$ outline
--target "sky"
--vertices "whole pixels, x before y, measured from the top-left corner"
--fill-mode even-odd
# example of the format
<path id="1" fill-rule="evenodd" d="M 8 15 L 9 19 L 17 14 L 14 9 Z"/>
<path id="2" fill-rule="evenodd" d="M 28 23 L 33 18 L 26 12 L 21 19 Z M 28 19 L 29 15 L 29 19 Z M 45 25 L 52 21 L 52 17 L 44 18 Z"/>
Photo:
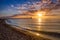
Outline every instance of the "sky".
<path id="1" fill-rule="evenodd" d="M 46 3 L 41 3 L 41 0 L 0 0 L 0 16 L 5 16 L 9 15 L 7 16 L 12 15 L 22 13 L 25 11 L 29 10 L 30 8 L 32 11 L 31 7 L 32 9 L 34 5 L 34 9 L 32 10 L 38 10 L 42 8 L 46 8 L 44 7 L 50 8 L 50 6 L 48 6 L 48 2 Z M 51 1 L 55 3 L 56 1 L 57 0 L 53 0 Z"/>
<path id="2" fill-rule="evenodd" d="M 30 2 L 32 2 L 30 3 L 37 1 L 41 1 L 39 0 L 33 0 L 35 1 L 27 0 L 0 0 L 0 6 L 1 4 L 0 8 L 4 8 L 4 6 L 8 6 L 12 5 L 21 4 L 19 5 L 24 4 Z"/>

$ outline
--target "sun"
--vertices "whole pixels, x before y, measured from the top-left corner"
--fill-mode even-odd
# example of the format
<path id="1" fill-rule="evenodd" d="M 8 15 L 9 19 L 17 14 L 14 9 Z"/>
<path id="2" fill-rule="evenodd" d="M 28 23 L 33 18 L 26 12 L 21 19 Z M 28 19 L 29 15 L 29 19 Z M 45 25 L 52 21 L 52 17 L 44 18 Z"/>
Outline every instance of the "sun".
<path id="1" fill-rule="evenodd" d="M 43 14 L 37 14 L 37 16 L 43 16 Z"/>
<path id="2" fill-rule="evenodd" d="M 37 16 L 43 16 L 43 12 L 37 12 L 37 14 L 36 12 Z"/>
<path id="3" fill-rule="evenodd" d="M 46 12 L 44 11 L 36 11 L 33 15 L 32 17 L 35 18 L 41 18 L 45 16 Z"/>

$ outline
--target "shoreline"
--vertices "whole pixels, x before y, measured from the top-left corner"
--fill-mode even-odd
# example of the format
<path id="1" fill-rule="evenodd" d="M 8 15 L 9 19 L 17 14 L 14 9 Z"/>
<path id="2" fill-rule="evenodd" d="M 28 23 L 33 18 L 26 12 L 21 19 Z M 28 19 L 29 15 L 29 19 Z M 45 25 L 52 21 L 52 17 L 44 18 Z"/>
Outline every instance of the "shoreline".
<path id="1" fill-rule="evenodd" d="M 5 20 L 1 19 L 0 20 L 0 40 L 50 40 L 45 38 L 40 37 L 38 38 L 24 34 L 25 33 L 20 32 L 17 30 L 11 27 L 9 26 L 11 25 L 7 25 L 5 22 Z"/>

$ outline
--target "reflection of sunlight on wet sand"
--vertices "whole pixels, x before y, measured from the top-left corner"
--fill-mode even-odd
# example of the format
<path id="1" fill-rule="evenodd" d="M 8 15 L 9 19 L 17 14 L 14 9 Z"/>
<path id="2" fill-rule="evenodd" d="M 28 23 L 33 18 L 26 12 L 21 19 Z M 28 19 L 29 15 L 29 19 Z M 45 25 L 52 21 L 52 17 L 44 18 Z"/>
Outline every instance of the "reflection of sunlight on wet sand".
<path id="1" fill-rule="evenodd" d="M 38 33 L 33 33 L 37 36 L 40 36 L 40 34 Z"/>
<path id="2" fill-rule="evenodd" d="M 29 33 L 35 35 L 36 36 L 40 36 L 40 34 L 36 32 L 28 31 Z"/>

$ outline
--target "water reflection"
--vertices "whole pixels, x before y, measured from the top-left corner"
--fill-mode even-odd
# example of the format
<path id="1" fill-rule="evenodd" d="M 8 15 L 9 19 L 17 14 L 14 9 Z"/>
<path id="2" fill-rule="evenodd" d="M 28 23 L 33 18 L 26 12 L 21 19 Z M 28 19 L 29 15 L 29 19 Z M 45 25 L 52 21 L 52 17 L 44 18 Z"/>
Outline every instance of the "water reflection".
<path id="1" fill-rule="evenodd" d="M 36 18 L 37 22 L 37 25 L 39 26 L 36 26 L 38 31 L 42 30 L 41 29 L 41 26 L 40 26 L 42 23 L 42 18 Z"/>
<path id="2" fill-rule="evenodd" d="M 36 18 L 38 22 L 41 22 L 43 20 L 40 18 Z"/>
<path id="3" fill-rule="evenodd" d="M 14 25 L 17 27 L 25 30 L 26 29 L 28 29 L 28 32 L 32 34 L 34 34 L 38 36 L 40 36 L 38 35 L 49 38 L 54 39 L 56 37 L 51 37 L 44 35 L 46 36 L 43 35 L 39 35 L 41 34 L 39 33 L 35 32 L 37 33 L 33 32 L 35 30 L 38 31 L 42 31 L 47 32 L 47 31 L 50 32 L 55 32 L 60 33 L 60 19 L 58 18 L 59 19 L 51 18 L 45 18 L 47 19 L 43 18 L 32 18 L 34 19 L 29 18 L 27 19 L 7 19 L 6 22 L 7 24 L 15 26 Z M 32 30 L 33 30 L 33 31 L 29 31 Z M 48 33 L 48 34 L 49 34 L 50 33 Z"/>
<path id="4" fill-rule="evenodd" d="M 60 19 L 53 19 L 49 18 L 51 19 L 47 18 L 48 19 L 40 18 L 35 18 L 31 19 L 30 18 L 26 19 L 10 19 L 6 20 L 6 23 L 10 25 L 14 25 L 22 28 L 34 30 L 41 31 L 46 31 L 55 32 L 59 32 L 60 34 Z"/>

